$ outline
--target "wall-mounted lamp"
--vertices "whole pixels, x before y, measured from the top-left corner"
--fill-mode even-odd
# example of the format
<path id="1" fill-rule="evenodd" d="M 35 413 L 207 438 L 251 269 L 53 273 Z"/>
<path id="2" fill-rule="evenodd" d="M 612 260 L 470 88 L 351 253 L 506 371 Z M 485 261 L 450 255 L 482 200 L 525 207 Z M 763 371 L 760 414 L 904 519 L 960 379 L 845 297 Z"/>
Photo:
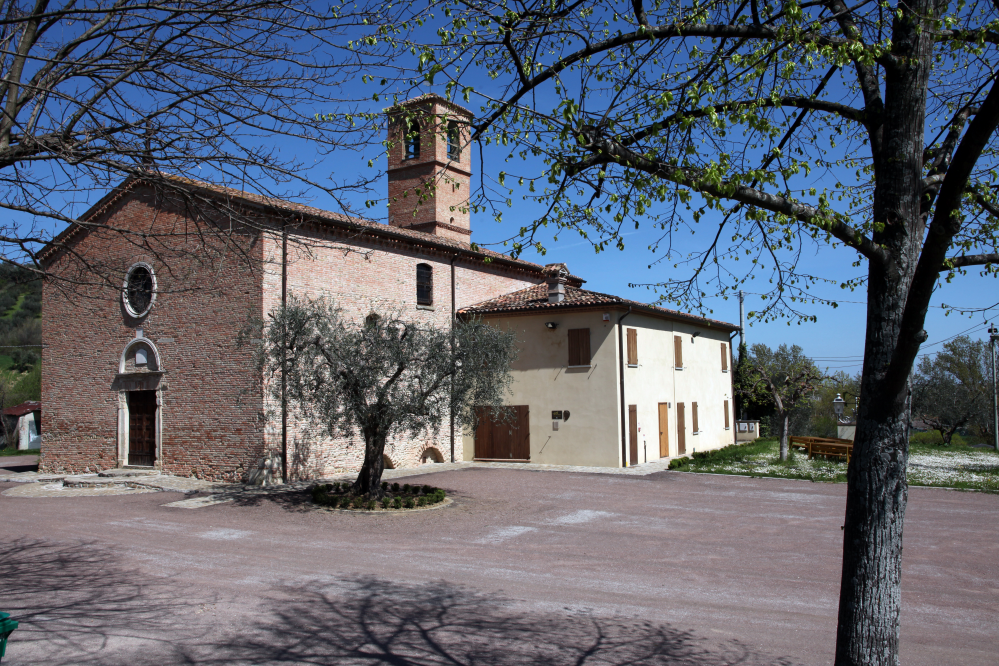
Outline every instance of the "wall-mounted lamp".
<path id="1" fill-rule="evenodd" d="M 697 331 L 693 333 L 691 337 L 693 343 L 696 337 L 697 337 L 700 335 L 700 331 Z"/>
<path id="2" fill-rule="evenodd" d="M 544 326 L 550 330 L 554 330 L 558 327 L 558 323 L 556 322 L 545 322 Z"/>

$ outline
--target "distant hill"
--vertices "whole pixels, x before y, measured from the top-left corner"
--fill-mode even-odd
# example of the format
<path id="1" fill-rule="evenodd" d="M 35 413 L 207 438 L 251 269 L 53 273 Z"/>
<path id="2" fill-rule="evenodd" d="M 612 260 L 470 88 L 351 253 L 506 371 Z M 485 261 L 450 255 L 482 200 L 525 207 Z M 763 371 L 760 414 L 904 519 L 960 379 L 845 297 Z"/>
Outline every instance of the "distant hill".
<path id="1" fill-rule="evenodd" d="M 42 283 L 33 273 L 15 265 L 5 264 L 0 264 L 0 337 L 16 328 L 26 320 L 35 319 L 40 319 L 42 306 Z"/>

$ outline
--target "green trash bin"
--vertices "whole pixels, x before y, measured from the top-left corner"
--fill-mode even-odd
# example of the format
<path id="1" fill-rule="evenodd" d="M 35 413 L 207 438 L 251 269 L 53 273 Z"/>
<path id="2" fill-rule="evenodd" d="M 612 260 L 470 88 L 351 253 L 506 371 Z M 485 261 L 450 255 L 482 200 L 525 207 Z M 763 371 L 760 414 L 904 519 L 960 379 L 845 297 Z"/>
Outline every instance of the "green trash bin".
<path id="1" fill-rule="evenodd" d="M 5 652 L 8 637 L 18 626 L 18 621 L 10 619 L 10 615 L 7 613 L 0 612 L 0 660 L 1 662 Z"/>

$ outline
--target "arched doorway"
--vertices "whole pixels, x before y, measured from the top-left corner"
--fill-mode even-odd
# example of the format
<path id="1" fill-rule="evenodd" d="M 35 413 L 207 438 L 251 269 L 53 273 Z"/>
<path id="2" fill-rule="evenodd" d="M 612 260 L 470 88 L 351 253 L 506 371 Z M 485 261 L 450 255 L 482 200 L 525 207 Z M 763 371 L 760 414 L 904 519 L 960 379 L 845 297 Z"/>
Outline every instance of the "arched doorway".
<path id="1" fill-rule="evenodd" d="M 444 458 L 440 451 L 435 447 L 429 447 L 421 454 L 421 464 L 444 463 Z"/>

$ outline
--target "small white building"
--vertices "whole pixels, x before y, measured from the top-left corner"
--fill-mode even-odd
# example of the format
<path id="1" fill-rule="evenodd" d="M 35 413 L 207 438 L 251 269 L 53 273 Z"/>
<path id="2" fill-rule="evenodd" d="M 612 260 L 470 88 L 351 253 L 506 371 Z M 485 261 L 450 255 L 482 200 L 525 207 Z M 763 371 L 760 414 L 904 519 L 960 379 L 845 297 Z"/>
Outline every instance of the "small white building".
<path id="1" fill-rule="evenodd" d="M 547 282 L 459 310 L 460 317 L 478 316 L 492 325 L 516 332 L 520 357 L 514 364 L 512 394 L 507 404 L 514 409 L 507 421 L 495 422 L 482 410 L 477 429 L 464 433 L 465 459 L 613 467 L 627 466 L 698 451 L 717 449 L 735 442 L 731 337 L 738 326 L 583 289 L 568 284 L 568 271 L 563 263 L 546 266 Z"/>
<path id="2" fill-rule="evenodd" d="M 41 439 L 41 401 L 29 401 L 3 410 L 3 416 L 9 430 L 16 429 L 17 433 L 17 450 L 40 449 Z"/>

